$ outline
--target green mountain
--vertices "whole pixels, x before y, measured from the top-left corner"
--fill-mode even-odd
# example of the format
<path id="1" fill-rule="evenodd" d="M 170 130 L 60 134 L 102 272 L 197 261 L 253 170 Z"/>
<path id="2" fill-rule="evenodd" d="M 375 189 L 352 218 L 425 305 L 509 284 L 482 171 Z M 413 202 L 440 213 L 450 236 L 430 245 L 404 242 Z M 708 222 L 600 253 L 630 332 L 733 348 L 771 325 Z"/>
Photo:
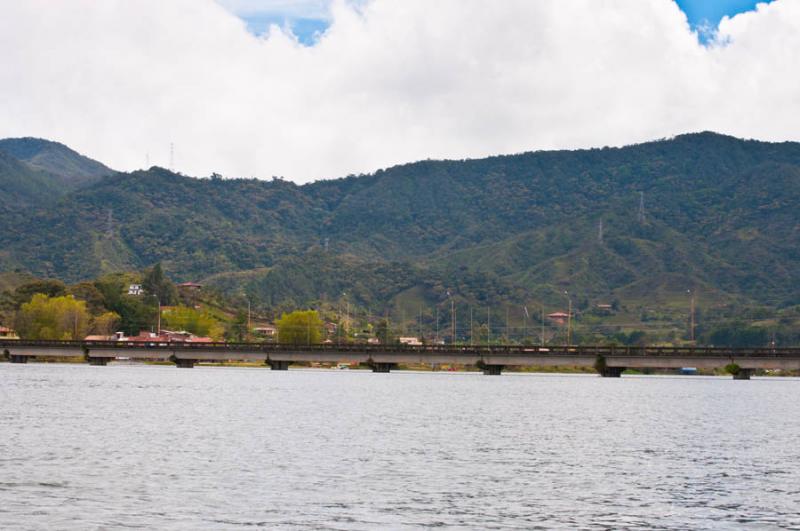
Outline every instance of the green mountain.
<path id="1" fill-rule="evenodd" d="M 55 181 L 61 184 L 68 190 L 97 180 L 115 172 L 102 164 L 78 153 L 62 144 L 42 139 L 26 137 L 27 138 L 16 138 L 0 139 L 0 151 L 4 152 L 34 170 L 51 177 Z"/>
<path id="2" fill-rule="evenodd" d="M 231 294 L 245 291 L 261 306 L 290 306 L 343 297 L 376 311 L 388 306 L 413 311 L 414 305 L 445 300 L 448 292 L 462 304 L 522 304 L 536 299 L 561 304 L 566 290 L 582 305 L 619 299 L 624 302 L 658 301 L 665 306 L 686 298 L 687 289 L 703 293 L 706 304 L 759 304 L 776 307 L 800 303 L 800 233 L 796 205 L 800 203 L 800 144 L 745 141 L 709 132 L 621 148 L 529 153 L 476 160 L 418 162 L 363 175 L 299 186 L 289 182 L 185 177 L 161 169 L 109 175 L 65 172 L 83 183 L 46 208 L 33 208 L 3 219 L 0 235 L 0 269 L 22 268 L 37 275 L 75 281 L 114 271 L 140 269 L 160 261 L 175 280 L 203 281 Z M 21 176 L 20 164 L 31 166 L 38 155 L 0 143 L 10 169 L 0 171 L 7 181 L 36 188 L 30 177 Z"/>

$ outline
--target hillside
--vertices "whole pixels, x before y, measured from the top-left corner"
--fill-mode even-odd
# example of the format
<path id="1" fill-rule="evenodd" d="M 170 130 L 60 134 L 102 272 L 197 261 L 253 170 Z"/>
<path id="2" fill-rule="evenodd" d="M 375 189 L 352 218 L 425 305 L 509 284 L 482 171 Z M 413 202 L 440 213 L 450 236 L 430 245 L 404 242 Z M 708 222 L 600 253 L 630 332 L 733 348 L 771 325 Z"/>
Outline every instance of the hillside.
<path id="1" fill-rule="evenodd" d="M 302 305 L 311 301 L 339 298 L 344 291 L 357 304 L 373 308 L 444 300 L 449 289 L 462 304 L 518 304 L 535 300 L 562 304 L 565 290 L 586 303 L 615 300 L 642 302 L 659 297 L 666 305 L 690 289 L 703 292 L 705 304 L 759 304 L 777 307 L 800 303 L 800 237 L 795 206 L 800 200 L 800 144 L 745 141 L 706 132 L 623 148 L 531 153 L 464 161 L 422 161 L 366 175 L 299 186 L 283 180 L 193 179 L 158 168 L 91 181 L 61 197 L 51 209 L 31 210 L 16 218 L 3 218 L 0 264 L 4 269 L 23 268 L 35 274 L 75 281 L 113 271 L 139 269 L 160 261 L 175 280 L 202 280 L 231 293 L 246 291 L 261 305 Z M 644 200 L 644 220 L 639 217 L 640 193 Z"/>
<path id="2" fill-rule="evenodd" d="M 71 189 L 87 183 L 96 181 L 115 172 L 104 165 L 80 154 L 62 144 L 38 138 L 17 138 L 0 139 L 0 150 L 15 158 L 32 169 L 52 177 L 66 188 Z"/>

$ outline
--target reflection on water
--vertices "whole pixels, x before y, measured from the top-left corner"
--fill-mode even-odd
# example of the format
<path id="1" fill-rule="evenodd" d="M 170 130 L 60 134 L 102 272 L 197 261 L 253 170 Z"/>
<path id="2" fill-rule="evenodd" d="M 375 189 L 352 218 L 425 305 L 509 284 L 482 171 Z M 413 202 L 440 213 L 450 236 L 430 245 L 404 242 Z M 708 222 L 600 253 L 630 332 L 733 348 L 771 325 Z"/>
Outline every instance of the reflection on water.
<path id="1" fill-rule="evenodd" d="M 257 526 L 291 529 L 401 529 L 428 526 L 459 528 L 675 529 L 800 528 L 800 379 L 760 379 L 735 382 L 726 378 L 632 377 L 609 379 L 580 375 L 504 375 L 409 373 L 374 374 L 360 371 L 270 371 L 266 369 L 198 368 L 190 370 L 150 366 L 0 365 L 0 529 L 77 529 L 131 527 L 181 529 L 229 529 Z"/>

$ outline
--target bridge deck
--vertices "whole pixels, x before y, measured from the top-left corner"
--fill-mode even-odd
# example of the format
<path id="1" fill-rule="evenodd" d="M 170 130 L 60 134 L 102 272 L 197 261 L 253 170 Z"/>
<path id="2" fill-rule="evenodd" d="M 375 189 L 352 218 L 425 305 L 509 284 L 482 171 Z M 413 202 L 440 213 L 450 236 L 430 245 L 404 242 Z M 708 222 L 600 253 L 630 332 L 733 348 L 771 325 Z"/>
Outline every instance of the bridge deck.
<path id="1" fill-rule="evenodd" d="M 14 356 L 31 357 L 82 357 L 108 360 L 121 358 L 147 360 L 234 361 L 337 362 L 394 364 L 403 363 L 508 366 L 574 366 L 593 367 L 601 357 L 607 367 L 622 368 L 679 368 L 683 367 L 716 368 L 734 363 L 745 369 L 771 369 L 800 370 L 800 348 L 651 347 L 577 346 L 541 346 L 533 345 L 475 346 L 427 345 L 423 346 L 342 344 L 292 345 L 269 343 L 217 343 L 85 341 L 47 341 L 1 340 L 0 350 Z"/>

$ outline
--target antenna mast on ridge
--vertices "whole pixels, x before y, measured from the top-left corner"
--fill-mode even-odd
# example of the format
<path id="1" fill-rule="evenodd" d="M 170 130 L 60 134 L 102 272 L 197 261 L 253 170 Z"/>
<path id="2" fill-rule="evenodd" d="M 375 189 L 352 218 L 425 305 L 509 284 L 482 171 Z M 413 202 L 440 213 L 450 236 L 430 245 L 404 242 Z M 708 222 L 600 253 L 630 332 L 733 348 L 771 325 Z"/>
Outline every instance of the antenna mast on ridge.
<path id="1" fill-rule="evenodd" d="M 601 246 L 603 244 L 603 240 L 604 232 L 603 222 L 602 217 L 599 221 L 598 228 L 598 242 Z"/>
<path id="2" fill-rule="evenodd" d="M 174 143 L 170 142 L 170 151 L 169 170 L 173 172 L 174 172 Z"/>
<path id="3" fill-rule="evenodd" d="M 645 215 L 644 196 L 644 192 L 640 192 L 640 197 L 638 214 L 637 218 L 638 218 L 639 223 L 643 224 L 645 221 Z"/>

